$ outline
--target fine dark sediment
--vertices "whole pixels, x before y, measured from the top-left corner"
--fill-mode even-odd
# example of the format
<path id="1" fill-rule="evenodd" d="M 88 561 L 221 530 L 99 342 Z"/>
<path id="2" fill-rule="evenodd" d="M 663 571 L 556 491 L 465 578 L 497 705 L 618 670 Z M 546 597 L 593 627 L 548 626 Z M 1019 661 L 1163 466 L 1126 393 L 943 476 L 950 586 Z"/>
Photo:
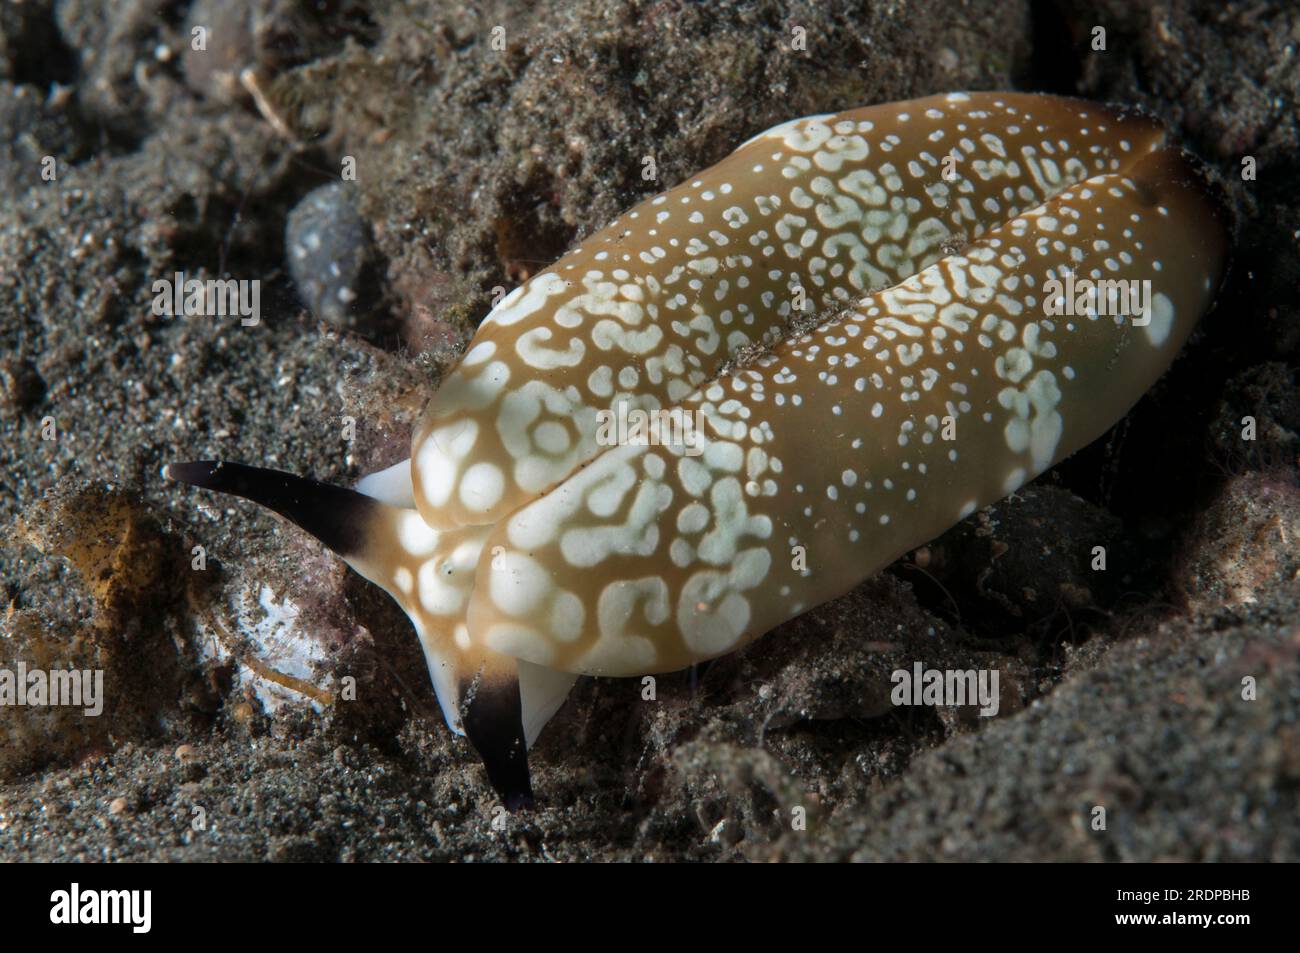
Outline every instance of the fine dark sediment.
<path id="1" fill-rule="evenodd" d="M 278 0 L 193 0 L 164 18 L 87 0 L 0 6 L 0 581 L 0 668 L 73 666 L 104 671 L 104 711 L 0 707 L 0 860 L 676 859 L 1300 860 L 1296 682 L 1300 674 L 1300 254 L 1299 14 L 1286 2 L 1134 4 L 924 0 L 897 14 L 887 5 L 609 3 L 367 4 L 340 4 L 319 21 Z M 494 796 L 471 746 L 445 729 L 411 628 L 400 610 L 301 531 L 257 507 L 164 481 L 164 464 L 231 459 L 343 485 L 402 458 L 421 407 L 493 301 L 629 206 L 718 160 L 754 133 L 794 117 L 960 89 L 1046 91 L 1138 106 L 1161 118 L 1219 182 L 1238 222 L 1232 268 L 1218 301 L 1169 372 L 1105 438 L 848 594 L 702 670 L 658 677 L 653 701 L 638 680 L 583 680 L 530 754 L 537 805 L 493 830 Z M 1000 712 L 891 705 L 891 672 L 919 661 L 927 668 L 999 670 Z M 176 277 L 260 281 L 259 318 L 155 315 L 155 282 Z M 331 229 L 318 191 L 349 172 L 346 221 Z M 310 242 L 318 280 L 300 294 L 290 249 Z M 208 51 L 189 48 L 194 25 L 212 26 Z M 1090 829 L 1094 806 L 1107 806 L 1107 834 Z M 1092 569 L 1093 546 L 1106 547 L 1107 570 Z M 1106 25 L 1106 50 L 1093 50 L 1094 25 Z M 790 827 L 795 807 L 807 809 L 808 830 Z"/>

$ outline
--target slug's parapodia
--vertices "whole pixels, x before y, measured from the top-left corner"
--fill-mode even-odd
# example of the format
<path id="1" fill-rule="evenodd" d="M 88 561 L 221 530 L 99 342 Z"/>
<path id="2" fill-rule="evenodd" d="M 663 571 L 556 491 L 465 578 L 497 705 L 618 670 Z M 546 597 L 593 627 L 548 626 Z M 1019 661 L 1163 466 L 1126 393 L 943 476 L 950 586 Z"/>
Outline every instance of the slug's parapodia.
<path id="1" fill-rule="evenodd" d="M 834 597 L 978 508 L 1002 497 L 1110 427 L 1164 371 L 1212 298 L 1223 271 L 1228 238 L 1221 211 L 1193 165 L 1150 118 L 1075 100 L 1022 94 L 955 94 L 795 120 L 753 138 L 720 164 L 637 206 L 503 299 L 484 320 L 463 361 L 433 397 L 413 439 L 412 459 L 361 481 L 358 494 L 241 467 L 194 463 L 172 470 L 181 479 L 264 501 L 318 535 L 400 602 L 417 627 L 448 722 L 470 734 L 498 788 L 515 804 L 530 797 L 523 749 L 563 700 L 576 674 L 631 675 L 671 670 L 728 652 L 806 609 Z M 606 446 L 599 439 L 603 413 L 664 409 L 688 412 L 703 425 L 696 443 Z M 1147 283 L 1141 318 L 1063 300 L 1059 288 L 1101 279 Z M 782 339 L 801 306 L 824 318 L 812 331 Z M 733 357 L 760 347 L 760 358 L 726 371 Z"/>

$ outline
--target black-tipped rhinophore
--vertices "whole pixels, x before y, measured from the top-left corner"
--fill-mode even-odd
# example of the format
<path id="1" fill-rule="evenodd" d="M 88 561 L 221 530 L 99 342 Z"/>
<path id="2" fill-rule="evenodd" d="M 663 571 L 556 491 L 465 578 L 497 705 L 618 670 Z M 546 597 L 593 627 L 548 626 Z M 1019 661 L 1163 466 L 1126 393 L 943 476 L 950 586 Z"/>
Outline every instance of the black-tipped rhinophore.
<path id="1" fill-rule="evenodd" d="M 280 471 L 218 461 L 196 461 L 167 466 L 164 471 L 165 477 L 202 488 L 233 494 L 263 505 L 292 521 L 340 555 L 346 557 L 363 554 L 366 529 L 371 519 L 383 506 L 377 501 L 353 490 L 324 483 Z"/>
<path id="2" fill-rule="evenodd" d="M 231 494 L 256 502 L 287 518 L 345 558 L 364 555 L 367 528 L 385 507 L 381 502 L 353 490 L 307 479 L 286 472 L 219 461 L 197 461 L 166 466 L 163 476 L 197 487 Z M 511 812 L 534 806 L 530 777 L 518 679 L 494 673 L 477 675 L 461 685 L 462 722 L 466 735 L 483 761 L 491 783 Z"/>
<path id="3" fill-rule="evenodd" d="M 522 706 L 517 678 L 483 677 L 462 685 L 462 723 L 466 736 L 482 759 L 490 782 L 510 812 L 533 807 L 534 801 L 527 758 L 527 748 L 522 719 Z"/>

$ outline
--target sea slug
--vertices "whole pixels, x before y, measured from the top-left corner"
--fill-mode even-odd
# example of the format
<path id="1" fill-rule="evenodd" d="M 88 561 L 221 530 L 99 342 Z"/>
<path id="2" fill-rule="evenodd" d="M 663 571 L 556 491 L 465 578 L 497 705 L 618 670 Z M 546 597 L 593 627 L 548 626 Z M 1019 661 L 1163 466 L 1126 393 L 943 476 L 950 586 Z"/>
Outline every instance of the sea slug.
<path id="1" fill-rule="evenodd" d="M 411 458 L 345 489 L 243 465 L 203 462 L 168 467 L 171 478 L 253 499 L 297 522 L 399 601 L 416 627 L 447 722 L 475 745 L 494 785 L 512 809 L 533 800 L 525 751 L 581 674 L 626 676 L 673 670 L 732 651 L 802 611 L 842 594 L 904 553 L 1012 491 L 1109 429 L 1167 368 L 1213 298 L 1225 268 L 1229 239 L 1226 212 L 1196 163 L 1147 115 L 1076 100 L 1014 93 L 957 93 L 793 120 L 752 138 L 719 164 L 634 207 L 503 299 L 483 321 L 460 365 L 434 394 L 414 435 Z M 685 439 L 608 440 L 610 417 L 669 410 L 695 423 Z"/>

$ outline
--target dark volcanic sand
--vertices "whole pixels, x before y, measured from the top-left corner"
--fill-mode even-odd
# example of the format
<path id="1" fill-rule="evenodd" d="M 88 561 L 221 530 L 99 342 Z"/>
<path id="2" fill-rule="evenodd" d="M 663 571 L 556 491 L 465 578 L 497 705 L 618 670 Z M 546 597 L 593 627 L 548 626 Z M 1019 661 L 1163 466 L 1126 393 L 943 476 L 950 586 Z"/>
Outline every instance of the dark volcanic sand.
<path id="1" fill-rule="evenodd" d="M 309 19 L 292 0 L 32 0 L 0 6 L 0 492 L 1 663 L 104 669 L 109 699 L 100 719 L 53 709 L 0 709 L 0 859 L 681 859 L 1300 860 L 1300 479 L 1300 159 L 1300 14 L 1291 3 L 971 2 L 856 3 L 502 2 L 477 5 L 341 1 Z M 532 755 L 540 807 L 494 830 L 497 802 L 472 751 L 442 725 L 410 626 L 397 608 L 296 530 L 252 506 L 163 483 L 161 465 L 213 456 L 273 466 L 343 483 L 403 457 L 413 417 L 501 286 L 512 287 L 639 198 L 674 184 L 763 128 L 796 116 L 952 90 L 1009 88 L 1067 93 L 1150 108 L 1219 174 L 1239 217 L 1235 264 L 1217 305 L 1168 375 L 1109 436 L 871 582 L 701 672 L 659 678 L 656 701 L 643 701 L 639 681 L 583 680 Z M 338 178 L 345 155 L 357 162 L 352 197 L 371 238 L 354 305 L 338 326 L 316 320 L 296 295 L 286 258 L 285 221 L 307 193 Z M 263 655 L 272 667 L 314 650 L 310 682 L 333 689 L 355 677 L 356 701 L 267 705 L 268 681 L 211 649 L 217 639 L 240 643 L 264 612 L 239 600 L 265 587 L 301 611 Z M 1003 683 L 1000 715 L 889 705 L 890 671 L 919 661 L 940 668 L 998 668 Z M 260 280 L 262 320 L 154 317 L 152 283 L 175 273 Z M 193 25 L 213 33 L 205 54 L 188 48 Z M 1088 568 L 1096 544 L 1110 554 L 1106 574 Z M 658 183 L 640 179 L 645 154 L 658 161 Z M 57 181 L 40 178 L 44 155 L 57 158 Z M 1106 51 L 1090 49 L 1093 26 L 1106 26 Z M 806 30 L 807 52 L 789 49 L 794 26 Z M 207 550 L 207 570 L 190 568 L 194 545 Z M 358 421 L 355 440 L 341 439 L 344 415 Z M 794 808 L 808 810 L 807 830 L 791 829 Z M 506 50 L 491 48 L 496 24 L 506 25 Z M 1256 418 L 1256 440 L 1240 438 L 1245 415 Z M 1095 807 L 1106 807 L 1107 830 L 1091 829 Z M 237 78 L 247 68 L 264 108 Z"/>

